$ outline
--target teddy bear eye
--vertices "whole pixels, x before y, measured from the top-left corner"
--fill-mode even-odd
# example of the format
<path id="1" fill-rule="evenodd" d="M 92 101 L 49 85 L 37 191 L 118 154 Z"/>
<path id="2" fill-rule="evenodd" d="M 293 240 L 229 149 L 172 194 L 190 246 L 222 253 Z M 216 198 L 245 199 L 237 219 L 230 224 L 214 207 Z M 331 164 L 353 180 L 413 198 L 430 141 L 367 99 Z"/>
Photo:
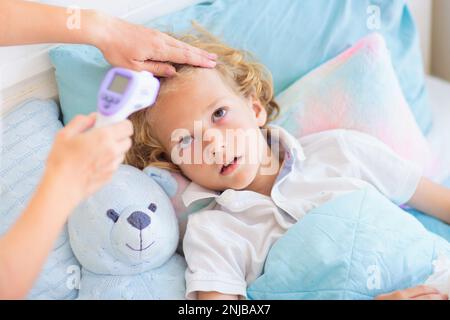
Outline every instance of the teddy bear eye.
<path id="1" fill-rule="evenodd" d="M 119 214 L 114 210 L 113 209 L 109 209 L 108 211 L 107 209 L 106 215 L 115 223 L 116 223 L 119 217 Z"/>
<path id="2" fill-rule="evenodd" d="M 155 203 L 151 203 L 148 208 L 150 210 L 153 212 L 155 212 L 157 208 L 156 204 Z"/>

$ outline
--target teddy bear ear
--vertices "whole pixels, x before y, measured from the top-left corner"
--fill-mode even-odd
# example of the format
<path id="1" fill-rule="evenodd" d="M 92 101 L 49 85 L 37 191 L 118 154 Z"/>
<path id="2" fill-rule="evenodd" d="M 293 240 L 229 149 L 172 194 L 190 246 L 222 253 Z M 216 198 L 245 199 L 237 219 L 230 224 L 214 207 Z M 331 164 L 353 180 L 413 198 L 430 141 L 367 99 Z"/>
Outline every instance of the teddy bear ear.
<path id="1" fill-rule="evenodd" d="M 116 223 L 119 217 L 119 214 L 113 209 L 109 209 L 108 211 L 107 209 L 106 215 L 115 223 Z"/>
<path id="2" fill-rule="evenodd" d="M 154 203 L 150 203 L 149 207 L 147 208 L 153 212 L 155 212 L 157 208 L 157 205 Z"/>
<path id="3" fill-rule="evenodd" d="M 149 167 L 144 168 L 143 172 L 147 174 L 150 177 L 167 193 L 169 197 L 171 197 L 175 196 L 176 192 L 177 192 L 178 184 L 176 180 L 171 174 L 168 170 L 163 169 L 151 166 L 147 166 Z"/>

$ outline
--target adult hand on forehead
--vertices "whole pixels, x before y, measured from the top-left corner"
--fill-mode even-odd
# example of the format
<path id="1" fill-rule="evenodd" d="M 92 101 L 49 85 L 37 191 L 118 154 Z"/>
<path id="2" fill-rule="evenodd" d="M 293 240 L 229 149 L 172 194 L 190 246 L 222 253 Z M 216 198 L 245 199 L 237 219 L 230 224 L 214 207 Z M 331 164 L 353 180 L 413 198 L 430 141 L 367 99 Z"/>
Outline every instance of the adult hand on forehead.
<path id="1" fill-rule="evenodd" d="M 146 70 L 158 76 L 170 76 L 175 74 L 175 69 L 170 63 L 185 64 L 214 69 L 217 56 L 177 40 L 159 31 L 133 24 L 115 17 L 110 16 L 94 10 L 79 10 L 78 14 L 72 13 L 65 8 L 26 1 L 12 0 L 0 0 L 0 30 L 8 30 L 8 32 L 0 32 L 0 46 L 42 43 L 78 43 L 94 45 L 101 50 L 106 59 L 114 66 L 123 67 L 139 71 Z M 73 14 L 77 16 L 78 27 L 69 27 L 68 22 Z"/>
<path id="2" fill-rule="evenodd" d="M 208 68 L 215 68 L 217 55 L 209 53 L 203 50 L 196 48 L 156 30 L 137 25 L 132 24 L 120 19 L 108 16 L 101 16 L 104 22 L 96 25 L 101 26 L 102 30 L 98 32 L 98 40 L 96 45 L 102 52 L 104 56 L 112 65 L 124 67 L 139 71 L 146 70 L 158 76 L 171 76 L 177 72 L 171 63 L 184 64 Z"/>

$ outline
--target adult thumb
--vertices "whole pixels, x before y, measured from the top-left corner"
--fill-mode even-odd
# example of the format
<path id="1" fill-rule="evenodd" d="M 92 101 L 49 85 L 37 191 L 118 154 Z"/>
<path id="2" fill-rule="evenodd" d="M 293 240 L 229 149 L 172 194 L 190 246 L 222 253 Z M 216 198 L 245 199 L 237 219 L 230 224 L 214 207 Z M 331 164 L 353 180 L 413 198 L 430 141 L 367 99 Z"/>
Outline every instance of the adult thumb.
<path id="1" fill-rule="evenodd" d="M 72 135 L 73 135 L 84 132 L 94 126 L 96 119 L 96 113 L 92 113 L 88 115 L 78 115 L 74 118 L 65 126 L 64 130 L 65 130 L 67 134 Z"/>

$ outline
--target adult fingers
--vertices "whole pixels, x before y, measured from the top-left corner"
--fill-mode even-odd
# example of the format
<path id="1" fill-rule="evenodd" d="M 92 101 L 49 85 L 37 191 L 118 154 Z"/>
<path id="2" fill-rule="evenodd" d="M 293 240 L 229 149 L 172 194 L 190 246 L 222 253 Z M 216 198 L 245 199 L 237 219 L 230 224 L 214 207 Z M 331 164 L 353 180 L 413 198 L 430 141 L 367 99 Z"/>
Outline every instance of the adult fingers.
<path id="1" fill-rule="evenodd" d="M 403 290 L 404 294 L 410 298 L 415 298 L 415 297 L 423 295 L 440 294 L 439 291 L 431 287 L 423 285 Z"/>
<path id="2" fill-rule="evenodd" d="M 137 67 L 141 70 L 145 70 L 148 71 L 157 76 L 164 77 L 168 77 L 172 76 L 176 74 L 176 69 L 171 65 L 167 63 L 160 62 L 149 60 L 147 60 L 142 62 L 138 62 L 139 67 Z"/>
<path id="3" fill-rule="evenodd" d="M 119 165 L 123 163 L 125 159 L 125 154 L 121 154 L 113 158 L 108 161 L 105 160 L 100 163 L 98 163 L 98 170 L 96 171 L 96 175 L 94 178 L 98 180 L 104 179 L 111 175 L 118 169 Z"/>
<path id="4" fill-rule="evenodd" d="M 99 171 L 105 171 L 103 170 L 110 171 L 112 167 L 114 171 L 118 165 L 118 164 L 122 163 L 125 157 L 126 153 L 132 145 L 132 141 L 130 137 L 120 140 L 114 142 L 108 146 L 105 145 L 101 157 L 96 161 L 95 166 Z"/>
<path id="5" fill-rule="evenodd" d="M 424 295 L 420 295 L 416 297 L 415 297 L 411 300 L 448 300 L 448 296 L 444 294 L 428 294 Z"/>
<path id="6" fill-rule="evenodd" d="M 124 120 L 106 127 L 102 128 L 100 128 L 108 132 L 108 134 L 111 134 L 112 139 L 117 140 L 122 140 L 126 138 L 131 136 L 133 133 L 133 126 L 130 120 L 126 119 L 127 120 Z"/>
<path id="7" fill-rule="evenodd" d="M 120 155 L 124 155 L 130 148 L 132 146 L 132 142 L 131 138 L 127 138 L 123 140 L 118 142 L 117 149 L 117 150 Z"/>
<path id="8" fill-rule="evenodd" d="M 123 163 L 125 159 L 125 155 L 120 155 L 122 156 L 117 157 L 113 163 L 113 172 L 117 170 L 117 169 L 120 165 L 121 164 Z"/>
<path id="9" fill-rule="evenodd" d="M 164 56 L 163 60 L 181 64 L 187 64 L 200 67 L 210 68 L 214 68 L 218 64 L 214 61 L 202 55 L 197 53 L 190 48 L 174 46 L 169 45 L 165 47 Z"/>
<path id="10" fill-rule="evenodd" d="M 204 50 L 190 45 L 182 41 L 176 39 L 166 34 L 162 33 L 162 36 L 167 45 L 177 48 L 186 49 L 191 51 L 195 54 L 200 55 L 210 60 L 215 60 L 218 58 L 217 54 L 211 53 L 208 52 Z"/>
<path id="11" fill-rule="evenodd" d="M 91 114 L 87 116 L 83 115 L 78 115 L 69 122 L 63 129 L 66 134 L 72 136 L 79 133 L 83 132 L 93 127 L 95 123 L 95 119 L 96 114 L 95 113 L 91 113 Z"/>

